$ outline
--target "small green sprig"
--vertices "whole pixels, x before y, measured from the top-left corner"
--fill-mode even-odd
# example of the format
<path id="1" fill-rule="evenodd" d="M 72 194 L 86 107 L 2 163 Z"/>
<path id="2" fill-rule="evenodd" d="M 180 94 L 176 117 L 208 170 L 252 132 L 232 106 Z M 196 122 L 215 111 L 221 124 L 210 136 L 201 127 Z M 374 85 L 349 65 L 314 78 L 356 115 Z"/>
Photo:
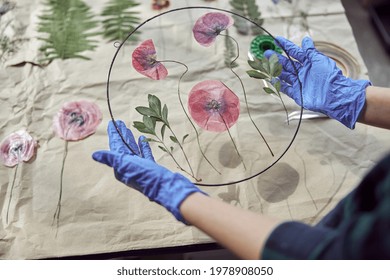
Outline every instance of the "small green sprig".
<path id="1" fill-rule="evenodd" d="M 188 158 L 183 147 L 185 141 L 189 134 L 184 135 L 180 140 L 173 131 L 168 120 L 168 108 L 166 104 L 162 105 L 160 100 L 156 95 L 148 94 L 148 107 L 143 106 L 139 106 L 135 108 L 137 112 L 143 116 L 143 121 L 134 121 L 133 125 L 139 132 L 155 136 L 152 138 L 146 138 L 144 141 L 157 143 L 159 148 L 170 156 L 177 165 L 179 169 L 193 177 L 196 181 L 200 181 L 200 179 L 196 178 Z M 189 172 L 181 166 L 173 154 L 174 146 L 178 146 L 182 152 L 189 168 Z M 167 144 L 166 129 L 170 131 L 171 135 L 169 137 L 171 144 Z M 160 123 L 160 130 L 157 129 L 157 123 Z"/>
<path id="2" fill-rule="evenodd" d="M 232 11 L 245 17 L 250 19 L 256 23 L 257 25 L 262 26 L 264 21 L 261 17 L 261 13 L 257 4 L 256 5 L 256 0 L 230 0 L 229 3 L 232 7 Z M 242 18 L 237 16 L 233 16 L 235 21 L 234 25 L 236 28 L 238 33 L 245 35 L 251 34 L 252 35 L 259 35 L 263 34 L 263 30 L 257 27 L 257 26 Z"/>
<path id="3" fill-rule="evenodd" d="M 268 59 L 265 57 L 261 59 L 254 57 L 254 60 L 248 60 L 248 64 L 255 70 L 248 70 L 247 73 L 250 77 L 257 79 L 265 80 L 269 86 L 263 87 L 264 91 L 269 94 L 273 94 L 279 97 L 287 116 L 288 112 L 281 95 L 281 83 L 278 77 L 282 74 L 283 66 L 279 62 L 278 55 L 274 54 Z M 287 123 L 288 121 L 288 117 L 287 118 Z"/>

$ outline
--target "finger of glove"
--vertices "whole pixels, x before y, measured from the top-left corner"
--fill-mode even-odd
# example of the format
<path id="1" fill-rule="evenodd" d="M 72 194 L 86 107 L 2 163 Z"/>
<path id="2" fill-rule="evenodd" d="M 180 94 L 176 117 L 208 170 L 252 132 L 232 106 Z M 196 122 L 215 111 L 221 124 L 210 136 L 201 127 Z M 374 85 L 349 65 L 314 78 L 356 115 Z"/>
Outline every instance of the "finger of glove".
<path id="1" fill-rule="evenodd" d="M 284 37 L 279 36 L 277 37 L 276 37 L 275 41 L 288 55 L 302 63 L 303 63 L 305 59 L 305 55 L 303 50 L 301 48 L 290 41 L 284 38 Z"/>
<path id="2" fill-rule="evenodd" d="M 282 80 L 286 82 L 291 85 L 296 81 L 297 77 L 297 75 L 293 73 L 286 71 L 282 71 L 282 72 L 279 77 Z"/>
<path id="3" fill-rule="evenodd" d="M 145 141 L 143 141 L 147 138 L 144 136 L 140 136 L 138 141 L 138 145 L 140 149 L 141 155 L 144 158 L 152 161 L 155 162 L 152 152 L 151 148 L 150 147 L 149 142 Z"/>
<path id="4" fill-rule="evenodd" d="M 110 151 L 98 151 L 93 153 L 92 158 L 96 161 L 107 165 L 111 167 L 115 166 L 114 165 L 115 159 L 115 155 Z"/>
<path id="5" fill-rule="evenodd" d="M 297 97 L 297 92 L 291 84 L 284 82 L 286 81 L 281 81 L 281 92 L 282 92 L 294 100 L 297 104 L 301 106 L 300 102 L 299 104 L 300 99 L 298 95 Z M 299 95 L 299 92 L 298 93 Z"/>
<path id="6" fill-rule="evenodd" d="M 140 174 L 140 170 L 139 166 L 142 166 L 142 164 L 137 164 L 137 160 L 145 160 L 138 157 L 136 157 L 126 154 L 109 151 L 96 151 L 92 156 L 94 160 L 107 165 L 113 168 L 116 179 L 127 185 L 132 187 L 138 190 L 141 190 L 141 187 L 132 180 L 135 175 Z"/>
<path id="7" fill-rule="evenodd" d="M 317 51 L 314 44 L 313 40 L 309 37 L 304 37 L 302 41 L 302 48 L 306 55 L 308 59 L 312 60 L 313 58 L 317 52 Z"/>
<path id="8" fill-rule="evenodd" d="M 132 154 L 137 153 L 135 154 L 140 155 L 139 149 L 135 141 L 135 139 L 131 131 L 126 126 L 122 121 L 118 120 L 115 122 L 118 129 L 122 135 L 123 139 L 122 138 L 119 134 L 113 122 L 114 121 L 110 121 L 107 129 L 109 136 L 109 145 L 111 150 L 117 152 L 134 155 Z M 124 144 L 123 140 L 129 145 L 132 150 L 128 150 L 130 149 Z"/>

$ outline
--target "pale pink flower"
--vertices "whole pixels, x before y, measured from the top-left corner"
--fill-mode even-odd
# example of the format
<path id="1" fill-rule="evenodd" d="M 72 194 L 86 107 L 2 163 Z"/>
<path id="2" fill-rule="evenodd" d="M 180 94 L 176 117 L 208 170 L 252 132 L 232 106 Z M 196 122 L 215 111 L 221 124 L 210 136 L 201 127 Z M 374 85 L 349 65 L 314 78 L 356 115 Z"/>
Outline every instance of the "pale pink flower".
<path id="1" fill-rule="evenodd" d="M 54 118 L 53 121 L 53 129 L 57 136 L 65 140 L 70 141 L 75 141 L 80 140 L 94 133 L 102 120 L 102 114 L 98 106 L 94 103 L 86 101 L 78 101 L 76 102 L 69 102 L 65 103 Z"/>
<path id="2" fill-rule="evenodd" d="M 164 65 L 161 62 L 157 61 L 157 53 L 153 41 L 149 39 L 141 43 L 133 52 L 132 55 L 132 64 L 136 71 L 154 80 L 161 80 L 165 78 L 168 74 L 168 72 Z"/>
<path id="3" fill-rule="evenodd" d="M 221 132 L 226 130 L 232 126 L 237 122 L 240 112 L 239 99 L 226 85 L 219 81 L 215 80 L 206 80 L 195 85 L 190 92 L 188 102 L 188 107 L 190 115 L 199 126 L 208 131 Z"/>
<path id="4" fill-rule="evenodd" d="M 0 147 L 0 159 L 3 164 L 9 167 L 12 167 L 23 161 L 27 162 L 34 156 L 37 145 L 37 142 L 31 137 L 29 133 L 24 130 L 19 130 L 19 131 L 12 133 L 1 142 Z"/>
<path id="5" fill-rule="evenodd" d="M 203 46 L 207 47 L 211 45 L 215 41 L 217 36 L 224 30 L 228 29 L 234 22 L 233 18 L 223 13 L 217 12 L 211 12 L 204 15 L 197 20 L 193 28 L 193 34 L 196 41 Z"/>

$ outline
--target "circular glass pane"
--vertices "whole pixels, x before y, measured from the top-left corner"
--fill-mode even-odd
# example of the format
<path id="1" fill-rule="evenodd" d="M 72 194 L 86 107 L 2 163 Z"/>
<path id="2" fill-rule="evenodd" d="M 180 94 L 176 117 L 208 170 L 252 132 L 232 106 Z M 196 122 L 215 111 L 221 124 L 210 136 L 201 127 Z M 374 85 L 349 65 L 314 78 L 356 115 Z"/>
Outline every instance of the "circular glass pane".
<path id="1" fill-rule="evenodd" d="M 112 120 L 122 119 L 136 135 L 145 135 L 150 142 L 156 162 L 175 172 L 180 172 L 199 186 L 220 186 L 239 183 L 254 178 L 270 168 L 283 157 L 295 139 L 301 122 L 302 108 L 283 94 L 278 91 L 277 81 L 269 75 L 278 75 L 278 61 L 272 58 L 261 60 L 253 52 L 253 40 L 262 33 L 272 45 L 273 35 L 254 22 L 238 14 L 222 9 L 206 7 L 187 7 L 167 11 L 148 19 L 129 34 L 126 40 L 115 44 L 116 50 L 109 69 L 107 84 L 107 100 Z M 257 35 L 241 35 L 243 24 L 247 25 Z M 298 111 L 300 119 L 288 122 L 287 114 Z M 267 75 L 261 74 L 264 67 Z M 278 48 L 291 62 L 290 58 Z M 253 70 L 251 75 L 246 71 Z"/>

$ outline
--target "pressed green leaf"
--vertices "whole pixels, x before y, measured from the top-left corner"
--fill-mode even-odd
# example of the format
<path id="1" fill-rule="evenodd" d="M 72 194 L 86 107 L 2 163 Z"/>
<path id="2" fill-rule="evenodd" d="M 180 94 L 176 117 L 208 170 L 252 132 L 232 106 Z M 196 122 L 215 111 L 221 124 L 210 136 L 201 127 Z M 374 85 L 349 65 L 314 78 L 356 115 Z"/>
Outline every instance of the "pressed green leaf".
<path id="1" fill-rule="evenodd" d="M 165 130 L 167 126 L 166 124 L 163 124 L 161 128 L 161 132 L 162 140 L 164 139 L 165 134 Z"/>
<path id="2" fill-rule="evenodd" d="M 182 140 L 182 144 L 184 144 L 185 139 L 190 135 L 188 134 L 187 134 L 183 136 Z"/>
<path id="3" fill-rule="evenodd" d="M 135 108 L 137 112 L 141 114 L 141 115 L 148 116 L 157 117 L 158 119 L 159 115 L 158 115 L 154 112 L 155 111 L 149 108 L 150 107 L 139 106 Z"/>
<path id="4" fill-rule="evenodd" d="M 145 128 L 145 126 L 143 122 L 135 121 L 134 120 L 133 125 L 134 127 L 138 129 L 139 128 Z"/>
<path id="5" fill-rule="evenodd" d="M 272 76 L 277 77 L 281 75 L 283 68 L 284 67 L 280 64 L 278 64 L 273 70 L 273 72 L 271 74 Z"/>
<path id="6" fill-rule="evenodd" d="M 171 146 L 170 148 L 171 152 L 172 153 L 174 149 L 175 148 Z"/>
<path id="7" fill-rule="evenodd" d="M 275 54 L 273 54 L 269 59 L 270 70 L 269 72 L 271 76 L 275 76 L 274 74 L 277 69 L 277 66 L 280 65 L 279 62 L 278 56 Z"/>
<path id="8" fill-rule="evenodd" d="M 263 87 L 263 89 L 266 93 L 271 94 L 276 94 L 274 90 L 268 87 Z"/>
<path id="9" fill-rule="evenodd" d="M 137 129 L 139 132 L 148 134 L 152 134 L 152 132 L 147 128 L 143 122 L 135 121 L 133 123 L 133 127 Z"/>
<path id="10" fill-rule="evenodd" d="M 170 139 L 175 143 L 179 143 L 176 137 L 172 136 L 170 136 Z"/>
<path id="11" fill-rule="evenodd" d="M 266 73 L 270 73 L 270 64 L 268 59 L 264 57 L 262 60 L 262 66 L 264 69 Z"/>
<path id="12" fill-rule="evenodd" d="M 160 117 L 161 115 L 161 103 L 160 99 L 156 96 L 151 94 L 148 95 L 148 100 L 150 109 L 154 110 Z"/>
<path id="13" fill-rule="evenodd" d="M 260 71 L 252 70 L 248 70 L 247 73 L 250 77 L 258 79 L 266 79 L 270 77 L 267 74 L 259 72 Z"/>
<path id="14" fill-rule="evenodd" d="M 161 150 L 167 153 L 169 153 L 168 150 L 167 150 L 162 146 L 158 146 Z"/>
<path id="15" fill-rule="evenodd" d="M 269 60 L 270 65 L 276 65 L 279 61 L 278 57 L 275 53 L 273 54 L 272 54 L 268 60 Z"/>
<path id="16" fill-rule="evenodd" d="M 143 118 L 143 122 L 147 129 L 148 129 L 155 134 L 155 128 L 156 122 L 153 120 L 154 119 L 144 115 Z"/>
<path id="17" fill-rule="evenodd" d="M 278 93 L 279 92 L 280 92 L 281 87 L 281 83 L 279 79 L 274 85 L 274 86 Z"/>
<path id="18" fill-rule="evenodd" d="M 162 118 L 164 123 L 168 125 L 169 125 L 168 118 L 168 109 L 165 103 L 162 110 Z"/>
<path id="19" fill-rule="evenodd" d="M 103 26 L 103 30 L 102 35 L 110 41 L 122 41 L 126 39 L 129 33 L 133 31 L 138 25 L 141 21 L 140 12 L 132 10 L 140 4 L 136 1 L 130 0 L 109 0 L 100 15 L 105 19 L 102 22 Z M 127 39 L 130 41 L 138 40 L 139 31 L 138 31 Z"/>
<path id="20" fill-rule="evenodd" d="M 146 142 L 155 142 L 159 143 L 161 141 L 158 141 L 152 138 L 145 138 L 141 141 Z"/>
<path id="21" fill-rule="evenodd" d="M 255 60 L 248 60 L 248 63 L 253 69 L 258 70 L 262 72 L 267 72 L 265 68 L 263 67 L 262 63 L 263 62 L 256 58 L 253 59 Z"/>

